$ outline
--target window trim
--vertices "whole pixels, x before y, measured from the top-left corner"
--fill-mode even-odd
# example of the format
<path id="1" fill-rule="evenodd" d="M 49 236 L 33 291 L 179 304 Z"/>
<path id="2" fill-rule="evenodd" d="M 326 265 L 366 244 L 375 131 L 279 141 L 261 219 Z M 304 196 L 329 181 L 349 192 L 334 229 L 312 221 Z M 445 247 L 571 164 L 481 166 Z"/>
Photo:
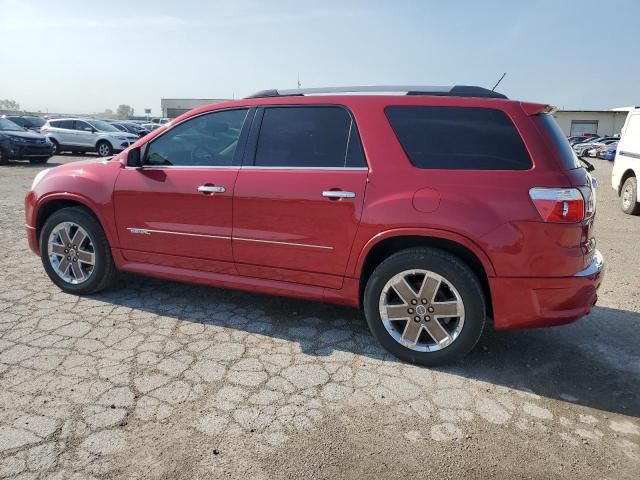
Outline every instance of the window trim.
<path id="1" fill-rule="evenodd" d="M 510 113 L 502 109 L 490 106 L 483 105 L 479 106 L 441 105 L 391 104 L 384 107 L 384 114 L 388 126 L 397 142 L 404 154 L 409 165 L 413 168 L 424 171 L 462 171 L 485 172 L 530 172 L 534 170 L 536 166 L 533 156 L 523 134 L 522 133 L 520 127 Z M 514 129 L 517 133 L 530 160 L 530 166 L 526 169 L 483 169 L 438 168 L 422 168 L 414 164 L 392 125 L 387 112 L 389 108 L 401 108 L 405 107 L 409 108 L 413 107 L 428 108 L 458 108 L 475 109 L 492 110 L 500 112 L 510 121 Z"/>
<path id="2" fill-rule="evenodd" d="M 140 147 L 141 153 L 142 165 L 138 167 L 124 167 L 132 169 L 158 170 L 171 169 L 169 170 L 182 169 L 201 169 L 237 169 L 241 168 L 249 128 L 253 123 L 253 118 L 256 108 L 249 106 L 235 106 L 233 107 L 207 111 L 186 118 L 179 122 L 174 124 Z M 240 163 L 230 166 L 216 166 L 212 165 L 208 166 L 178 165 L 151 165 L 145 164 L 148 154 L 149 146 L 157 140 L 173 130 L 176 127 L 188 121 L 201 117 L 201 116 L 235 110 L 246 110 L 247 112 L 238 140 L 238 144 L 234 153 L 234 161 Z M 236 156 L 240 157 L 237 161 Z"/>
<path id="3" fill-rule="evenodd" d="M 320 103 L 314 104 L 279 104 L 259 105 L 257 109 L 247 143 L 245 155 L 243 156 L 242 169 L 251 170 L 284 170 L 307 171 L 369 171 L 370 167 L 359 130 L 355 117 L 349 108 L 340 104 Z M 259 166 L 255 165 L 258 142 L 264 117 L 264 110 L 271 108 L 311 108 L 318 108 L 316 107 L 324 108 L 329 107 L 340 108 L 347 112 L 351 120 L 348 138 L 345 151 L 345 165 L 348 153 L 349 141 L 353 135 L 353 128 L 355 125 L 355 132 L 360 143 L 365 166 L 361 167 L 305 167 L 283 166 Z"/>

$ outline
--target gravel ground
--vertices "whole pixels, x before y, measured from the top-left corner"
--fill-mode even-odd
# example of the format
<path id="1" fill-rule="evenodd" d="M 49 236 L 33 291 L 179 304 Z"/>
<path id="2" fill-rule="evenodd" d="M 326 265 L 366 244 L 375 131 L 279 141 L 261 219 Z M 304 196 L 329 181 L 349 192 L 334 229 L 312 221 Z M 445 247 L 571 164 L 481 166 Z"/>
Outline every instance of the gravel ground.
<path id="1" fill-rule="evenodd" d="M 38 259 L 28 250 L 23 229 L 23 197 L 39 167 L 17 163 L 0 169 L 0 478 L 107 479 L 292 478 L 404 478 L 437 475 L 441 478 L 637 478 L 640 467 L 640 269 L 640 217 L 624 216 L 609 185 L 611 165 L 598 159 L 598 243 L 608 263 L 599 304 L 589 316 L 572 325 L 550 329 L 509 332 L 486 331 L 476 349 L 464 362 L 444 368 L 430 369 L 401 364 L 376 345 L 358 311 L 339 307 L 181 284 L 125 275 L 118 289 L 83 299 L 62 293 L 47 279 Z M 53 157 L 50 166 L 81 157 Z"/>

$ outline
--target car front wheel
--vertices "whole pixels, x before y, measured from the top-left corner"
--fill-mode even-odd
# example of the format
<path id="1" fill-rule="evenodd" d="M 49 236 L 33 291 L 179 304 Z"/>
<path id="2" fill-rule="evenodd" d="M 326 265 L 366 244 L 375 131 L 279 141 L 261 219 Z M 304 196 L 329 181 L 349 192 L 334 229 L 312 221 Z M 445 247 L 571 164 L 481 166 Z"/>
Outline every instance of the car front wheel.
<path id="1" fill-rule="evenodd" d="M 65 292 L 81 295 L 95 293 L 106 288 L 111 285 L 115 278 L 117 271 L 111 255 L 111 251 L 101 226 L 92 214 L 80 207 L 70 207 L 56 211 L 48 218 L 43 227 L 40 236 L 40 247 L 41 259 L 46 272 L 52 281 Z"/>
<path id="2" fill-rule="evenodd" d="M 486 313 L 485 299 L 480 283 L 468 266 L 457 257 L 444 251 L 430 248 L 415 248 L 401 251 L 384 260 L 373 272 L 366 285 L 364 297 L 364 308 L 367 322 L 373 334 L 383 347 L 402 360 L 421 365 L 433 366 L 458 360 L 470 352 L 477 342 L 484 328 Z"/>
<path id="3" fill-rule="evenodd" d="M 112 155 L 113 153 L 113 149 L 110 143 L 106 142 L 107 141 L 102 141 L 97 144 L 96 150 L 99 156 L 103 157 Z"/>

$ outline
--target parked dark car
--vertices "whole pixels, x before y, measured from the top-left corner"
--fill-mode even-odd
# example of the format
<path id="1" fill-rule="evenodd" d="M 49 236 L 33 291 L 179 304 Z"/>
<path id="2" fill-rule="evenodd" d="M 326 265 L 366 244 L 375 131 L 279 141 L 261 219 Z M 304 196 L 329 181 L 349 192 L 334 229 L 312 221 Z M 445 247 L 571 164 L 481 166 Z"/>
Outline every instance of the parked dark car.
<path id="1" fill-rule="evenodd" d="M 26 116 L 10 115 L 3 117 L 26 129 L 32 130 L 38 132 L 40 132 L 41 127 L 45 124 L 46 120 L 40 117 L 34 116 Z"/>
<path id="2" fill-rule="evenodd" d="M 22 127 L 6 118 L 0 118 L 0 164 L 5 164 L 11 159 L 27 159 L 32 163 L 46 163 L 53 153 L 53 146 L 46 137 L 38 133 L 27 131 Z"/>

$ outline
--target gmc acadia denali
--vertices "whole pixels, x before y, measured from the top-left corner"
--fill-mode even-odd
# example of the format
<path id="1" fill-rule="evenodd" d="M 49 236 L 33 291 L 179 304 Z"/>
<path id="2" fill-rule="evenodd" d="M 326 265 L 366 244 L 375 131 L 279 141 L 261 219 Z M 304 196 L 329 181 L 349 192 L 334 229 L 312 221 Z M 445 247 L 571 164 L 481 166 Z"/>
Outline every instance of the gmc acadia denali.
<path id="1" fill-rule="evenodd" d="M 148 135 L 113 158 L 72 163 L 38 173 L 26 198 L 26 226 L 31 249 L 40 255 L 49 278 L 64 291 L 84 295 L 109 287 L 119 270 L 176 280 L 343 304 L 362 308 L 372 333 L 385 348 L 404 361 L 433 366 L 462 357 L 475 346 L 489 318 L 499 330 L 568 324 L 591 311 L 603 276 L 603 258 L 595 248 L 593 233 L 595 198 L 591 176 L 580 164 L 546 105 L 507 100 L 504 95 L 478 87 L 391 87 L 356 87 L 260 92 L 246 99 L 221 103 L 193 110 Z"/>

